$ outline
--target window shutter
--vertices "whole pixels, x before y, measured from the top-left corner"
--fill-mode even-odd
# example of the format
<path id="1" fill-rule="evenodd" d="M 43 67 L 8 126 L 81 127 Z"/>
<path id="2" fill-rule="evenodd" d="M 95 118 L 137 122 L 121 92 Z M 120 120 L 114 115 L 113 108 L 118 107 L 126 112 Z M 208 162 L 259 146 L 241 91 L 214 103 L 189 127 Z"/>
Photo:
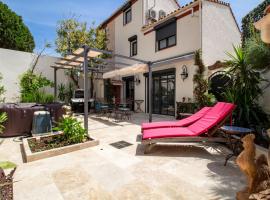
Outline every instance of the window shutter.
<path id="1" fill-rule="evenodd" d="M 155 27 L 156 33 L 156 40 L 159 41 L 165 39 L 174 35 L 176 35 L 176 20 L 174 17 L 172 20 L 168 20 L 168 21 Z"/>

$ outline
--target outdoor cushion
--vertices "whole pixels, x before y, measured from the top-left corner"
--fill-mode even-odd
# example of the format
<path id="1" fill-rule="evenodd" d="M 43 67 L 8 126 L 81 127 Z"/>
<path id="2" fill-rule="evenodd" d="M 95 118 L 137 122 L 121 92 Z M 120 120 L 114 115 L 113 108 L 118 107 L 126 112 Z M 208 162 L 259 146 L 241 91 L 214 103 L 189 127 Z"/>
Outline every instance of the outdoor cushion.
<path id="1" fill-rule="evenodd" d="M 190 137 L 198 135 L 187 128 L 183 127 L 178 127 L 176 128 L 162 128 L 152 129 L 144 130 L 143 137 L 143 139 L 151 139 L 160 138 L 177 137 Z"/>
<path id="2" fill-rule="evenodd" d="M 145 130 L 143 132 L 143 139 L 167 138 L 168 137 L 187 137 L 198 136 L 204 133 L 206 133 L 212 128 L 226 118 L 235 109 L 235 105 L 230 103 L 219 102 L 208 112 L 200 119 L 198 121 L 187 127 L 166 128 L 162 128 Z"/>
<path id="3" fill-rule="evenodd" d="M 178 127 L 182 127 L 187 126 L 193 123 L 205 115 L 211 108 L 212 107 L 204 107 L 199 111 L 189 117 L 186 118 L 178 121 L 166 121 L 160 122 L 146 123 L 142 123 L 141 127 L 143 132 L 144 129 L 145 130 L 150 129 L 161 128 Z"/>

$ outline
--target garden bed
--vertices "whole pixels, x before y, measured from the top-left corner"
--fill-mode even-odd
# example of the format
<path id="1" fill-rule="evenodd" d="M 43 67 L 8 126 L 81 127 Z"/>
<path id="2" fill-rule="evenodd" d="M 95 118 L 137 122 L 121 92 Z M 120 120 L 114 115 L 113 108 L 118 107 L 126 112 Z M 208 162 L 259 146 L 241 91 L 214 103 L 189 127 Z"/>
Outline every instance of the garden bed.
<path id="1" fill-rule="evenodd" d="M 66 141 L 63 134 L 54 134 L 56 135 L 43 136 L 39 137 L 27 138 L 23 139 L 23 148 L 26 162 L 31 162 L 33 161 L 51 157 L 68 153 L 79 150 L 98 145 L 99 141 L 89 137 L 85 139 L 85 141 L 81 143 L 71 143 Z"/>

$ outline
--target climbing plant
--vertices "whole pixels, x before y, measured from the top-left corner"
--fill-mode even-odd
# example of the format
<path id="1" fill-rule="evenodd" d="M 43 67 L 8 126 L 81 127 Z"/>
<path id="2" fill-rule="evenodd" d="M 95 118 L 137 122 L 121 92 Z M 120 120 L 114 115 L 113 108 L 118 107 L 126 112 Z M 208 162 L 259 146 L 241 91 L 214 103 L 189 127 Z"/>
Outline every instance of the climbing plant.
<path id="1" fill-rule="evenodd" d="M 204 74 L 206 69 L 201 56 L 201 51 L 199 50 L 195 52 L 195 64 L 197 67 L 196 74 L 195 74 L 193 79 L 195 86 L 194 91 L 194 95 L 195 99 L 198 104 L 199 107 L 203 107 L 207 105 L 212 105 L 215 101 L 215 97 L 211 94 L 208 93 L 208 83 L 207 79 L 204 78 L 205 75 Z"/>
<path id="2" fill-rule="evenodd" d="M 246 40 L 252 36 L 253 23 L 257 21 L 263 17 L 264 15 L 264 11 L 269 4 L 270 6 L 270 0 L 265 0 L 254 9 L 245 16 L 242 20 L 242 31 L 243 41 L 243 45 L 245 44 Z"/>

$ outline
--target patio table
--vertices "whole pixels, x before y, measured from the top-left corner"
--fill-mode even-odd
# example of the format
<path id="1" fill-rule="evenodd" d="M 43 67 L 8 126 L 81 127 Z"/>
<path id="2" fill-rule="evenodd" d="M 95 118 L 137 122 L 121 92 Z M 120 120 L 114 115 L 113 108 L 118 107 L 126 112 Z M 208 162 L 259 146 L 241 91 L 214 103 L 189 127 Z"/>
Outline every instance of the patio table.
<path id="1" fill-rule="evenodd" d="M 226 166 L 229 159 L 233 157 L 233 156 L 237 156 L 239 153 L 238 149 L 241 148 L 242 148 L 241 138 L 245 135 L 250 133 L 253 131 L 250 129 L 241 127 L 233 126 L 224 126 L 219 129 L 226 135 L 228 139 L 228 143 L 232 150 L 232 153 L 231 153 L 226 156 L 224 166 Z M 233 137 L 239 134 L 240 138 Z"/>

